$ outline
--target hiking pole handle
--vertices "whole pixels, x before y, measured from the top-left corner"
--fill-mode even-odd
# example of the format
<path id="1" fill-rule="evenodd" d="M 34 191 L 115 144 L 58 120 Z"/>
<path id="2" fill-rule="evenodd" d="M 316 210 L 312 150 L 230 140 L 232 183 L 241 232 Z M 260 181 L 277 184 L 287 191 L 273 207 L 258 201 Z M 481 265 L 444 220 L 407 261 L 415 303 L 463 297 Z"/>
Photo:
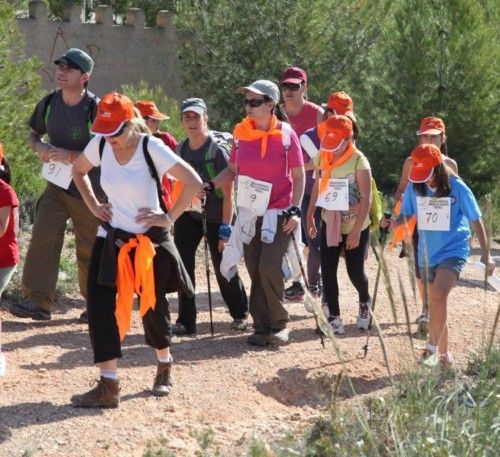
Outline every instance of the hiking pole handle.
<path id="1" fill-rule="evenodd" d="M 380 228 L 380 234 L 379 241 L 381 245 L 384 245 L 386 241 L 386 238 L 388 234 L 389 230 L 389 226 L 382 228 Z M 386 211 L 383 216 L 384 219 L 388 221 L 389 220 L 392 218 L 392 213 L 388 211 Z"/>

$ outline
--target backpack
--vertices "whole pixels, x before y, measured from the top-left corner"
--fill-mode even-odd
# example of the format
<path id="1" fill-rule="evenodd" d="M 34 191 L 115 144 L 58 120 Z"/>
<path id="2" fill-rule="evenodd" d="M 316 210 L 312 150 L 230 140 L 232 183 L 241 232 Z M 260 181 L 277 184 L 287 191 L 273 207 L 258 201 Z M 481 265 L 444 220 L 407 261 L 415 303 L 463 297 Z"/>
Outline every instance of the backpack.
<path id="1" fill-rule="evenodd" d="M 98 101 L 98 97 L 89 91 L 87 91 L 90 100 L 87 119 L 87 123 L 89 132 L 90 132 L 97 110 Z M 55 95 L 60 90 L 54 90 L 46 97 L 43 108 L 42 115 L 46 126 L 50 115 L 51 107 L 51 102 Z M 93 137 L 93 135 L 90 136 Z"/>
<path id="2" fill-rule="evenodd" d="M 370 207 L 369 211 L 370 223 L 369 227 L 372 232 L 378 230 L 380 222 L 383 216 L 383 208 L 381 194 L 378 190 L 378 188 L 375 180 L 372 175 L 371 180 L 371 186 L 372 198 Z M 359 156 L 356 163 L 356 170 L 359 162 L 360 156 Z"/>
<path id="3" fill-rule="evenodd" d="M 160 206 L 164 213 L 168 213 L 168 207 L 166 193 L 164 188 L 161 182 L 157 171 L 148 149 L 149 136 L 145 136 L 143 140 L 143 153 L 151 176 L 155 182 L 157 190 Z M 105 138 L 101 137 L 99 144 L 99 157 L 101 161 L 105 144 Z"/>
<path id="4" fill-rule="evenodd" d="M 213 139 L 205 153 L 204 162 L 205 169 L 210 180 L 216 177 L 218 173 L 215 167 L 215 161 L 217 152 L 220 148 L 228 161 L 233 142 L 233 136 L 227 132 L 215 131 L 211 130 L 208 135 Z M 176 153 L 183 159 L 185 160 L 184 152 L 188 139 L 186 138 L 179 143 L 176 149 Z M 222 189 L 215 189 L 215 193 L 218 198 L 222 200 L 223 196 Z"/>

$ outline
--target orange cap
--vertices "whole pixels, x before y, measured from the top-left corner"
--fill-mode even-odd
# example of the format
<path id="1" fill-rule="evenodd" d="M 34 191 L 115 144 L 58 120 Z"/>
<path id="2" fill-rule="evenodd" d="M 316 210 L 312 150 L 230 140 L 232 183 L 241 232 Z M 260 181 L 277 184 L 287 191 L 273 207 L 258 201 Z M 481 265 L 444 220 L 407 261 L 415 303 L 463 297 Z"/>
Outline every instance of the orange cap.
<path id="1" fill-rule="evenodd" d="M 157 107 L 154 101 L 142 100 L 135 103 L 135 107 L 139 110 L 143 118 L 149 117 L 160 121 L 165 120 L 170 118 L 170 117 L 160 112 Z"/>
<path id="2" fill-rule="evenodd" d="M 327 152 L 334 152 L 340 147 L 343 141 L 353 135 L 353 125 L 351 119 L 343 115 L 335 115 L 321 123 L 318 127 L 318 134 L 320 141 L 320 149 Z"/>
<path id="3" fill-rule="evenodd" d="M 134 110 L 134 106 L 131 100 L 123 94 L 113 92 L 103 96 L 98 105 L 97 113 L 91 129 L 91 133 L 106 136 L 114 135 L 121 129 L 124 123 L 135 118 Z"/>
<path id="4" fill-rule="evenodd" d="M 327 108 L 334 111 L 334 114 L 339 115 L 343 115 L 347 116 L 350 115 L 354 115 L 353 108 L 353 102 L 350 96 L 346 93 L 342 91 L 338 91 L 331 94 L 328 99 Z"/>
<path id="5" fill-rule="evenodd" d="M 409 181 L 416 183 L 422 183 L 428 181 L 432 176 L 435 167 L 443 162 L 442 154 L 440 150 L 436 145 L 430 144 L 421 144 L 412 151 L 411 158 L 411 167 L 409 175 Z"/>
<path id="6" fill-rule="evenodd" d="M 427 117 L 422 119 L 417 135 L 422 135 L 426 134 L 431 135 L 438 135 L 445 132 L 445 125 L 443 121 L 439 118 L 435 117 Z"/>

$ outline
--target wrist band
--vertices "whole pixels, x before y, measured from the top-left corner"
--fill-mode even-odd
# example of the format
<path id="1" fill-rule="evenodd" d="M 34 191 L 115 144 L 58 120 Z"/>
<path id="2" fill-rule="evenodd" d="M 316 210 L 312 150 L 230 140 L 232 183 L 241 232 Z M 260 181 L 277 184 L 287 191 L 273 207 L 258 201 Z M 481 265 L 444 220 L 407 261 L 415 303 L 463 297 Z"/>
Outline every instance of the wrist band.
<path id="1" fill-rule="evenodd" d="M 231 235 L 232 231 L 232 226 L 228 224 L 220 224 L 219 229 L 219 240 L 228 241 Z"/>
<path id="2" fill-rule="evenodd" d="M 296 206 L 292 206 L 286 212 L 289 217 L 293 216 L 297 216 L 300 217 L 301 215 L 301 209 Z"/>

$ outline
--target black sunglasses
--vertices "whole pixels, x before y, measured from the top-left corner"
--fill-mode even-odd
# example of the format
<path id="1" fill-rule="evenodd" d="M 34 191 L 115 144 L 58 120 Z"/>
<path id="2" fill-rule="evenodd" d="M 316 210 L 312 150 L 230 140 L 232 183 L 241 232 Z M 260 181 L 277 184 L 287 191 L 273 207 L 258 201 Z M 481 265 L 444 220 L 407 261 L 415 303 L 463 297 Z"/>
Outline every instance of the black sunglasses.
<path id="1" fill-rule="evenodd" d="M 302 84 L 288 83 L 282 83 L 281 86 L 282 90 L 297 91 L 302 87 Z"/>
<path id="2" fill-rule="evenodd" d="M 269 101 L 265 98 L 261 99 L 245 99 L 244 102 L 245 106 L 247 105 L 254 108 L 258 107 L 265 103 Z"/>
<path id="3" fill-rule="evenodd" d="M 119 130 L 118 132 L 112 135 L 107 135 L 108 138 L 115 138 L 121 136 L 126 128 L 128 124 L 126 121 Z"/>

